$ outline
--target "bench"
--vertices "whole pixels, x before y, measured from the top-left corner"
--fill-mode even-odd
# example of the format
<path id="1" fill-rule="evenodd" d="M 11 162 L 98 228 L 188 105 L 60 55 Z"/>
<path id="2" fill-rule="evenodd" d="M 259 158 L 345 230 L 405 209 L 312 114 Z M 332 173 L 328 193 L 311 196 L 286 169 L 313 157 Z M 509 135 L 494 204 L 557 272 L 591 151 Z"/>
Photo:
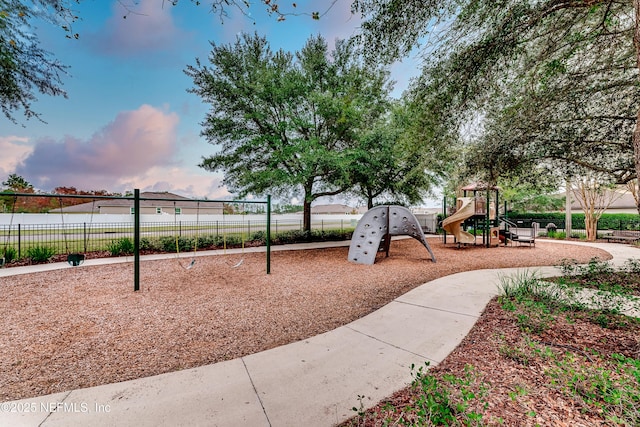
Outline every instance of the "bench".
<path id="1" fill-rule="evenodd" d="M 511 241 L 516 243 L 517 246 L 528 244 L 530 246 L 535 246 L 535 241 L 538 234 L 539 228 L 538 223 L 533 222 L 531 228 L 523 228 L 515 227 L 511 229 L 512 233 Z"/>
<path id="2" fill-rule="evenodd" d="M 628 230 L 613 230 L 602 236 L 605 239 L 609 242 L 613 241 L 624 242 L 635 242 L 640 240 L 640 231 Z"/>

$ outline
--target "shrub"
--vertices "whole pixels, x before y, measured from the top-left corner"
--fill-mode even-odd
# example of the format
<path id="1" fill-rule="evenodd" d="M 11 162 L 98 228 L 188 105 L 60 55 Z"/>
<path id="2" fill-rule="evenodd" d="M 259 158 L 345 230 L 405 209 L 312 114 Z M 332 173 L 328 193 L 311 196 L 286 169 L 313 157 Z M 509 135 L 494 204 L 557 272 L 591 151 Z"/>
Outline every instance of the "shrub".
<path id="1" fill-rule="evenodd" d="M 223 244 L 223 240 L 222 236 L 210 234 L 211 235 L 207 235 L 199 236 L 197 243 L 198 249 L 203 248 L 208 248 L 221 247 Z"/>
<path id="2" fill-rule="evenodd" d="M 144 238 L 144 237 L 140 239 L 139 248 L 141 250 L 154 250 L 158 249 L 157 241 L 146 238 Z"/>
<path id="3" fill-rule="evenodd" d="M 40 263 L 47 262 L 55 254 L 55 250 L 52 248 L 44 246 L 36 246 L 28 249 L 26 253 L 27 257 L 33 262 Z"/>
<path id="4" fill-rule="evenodd" d="M 278 233 L 273 240 L 273 244 L 288 244 L 302 242 L 307 242 L 311 241 L 312 233 L 307 232 L 302 230 L 291 230 Z"/>
<path id="5" fill-rule="evenodd" d="M 252 233 L 248 240 L 249 240 L 256 243 L 261 245 L 265 245 L 266 244 L 267 236 L 265 231 L 259 231 Z"/>
<path id="6" fill-rule="evenodd" d="M 229 247 L 240 246 L 242 245 L 243 241 L 242 236 L 241 236 L 237 234 L 228 234 L 224 236 L 223 237 L 222 242 L 223 246 Z"/>
<path id="7" fill-rule="evenodd" d="M 112 256 L 116 256 L 133 254 L 134 250 L 134 245 L 132 240 L 128 237 L 124 237 L 117 240 L 111 242 L 107 245 L 107 249 L 111 254 Z"/>
<path id="8" fill-rule="evenodd" d="M 167 252 L 187 252 L 193 250 L 195 241 L 189 238 L 180 236 L 176 240 L 176 236 L 166 236 L 160 238 L 159 244 L 162 251 Z"/>
<path id="9" fill-rule="evenodd" d="M 5 248 L 4 247 L 3 256 L 5 260 L 5 263 L 9 263 L 16 259 L 17 259 L 17 251 L 14 247 L 9 246 Z"/>

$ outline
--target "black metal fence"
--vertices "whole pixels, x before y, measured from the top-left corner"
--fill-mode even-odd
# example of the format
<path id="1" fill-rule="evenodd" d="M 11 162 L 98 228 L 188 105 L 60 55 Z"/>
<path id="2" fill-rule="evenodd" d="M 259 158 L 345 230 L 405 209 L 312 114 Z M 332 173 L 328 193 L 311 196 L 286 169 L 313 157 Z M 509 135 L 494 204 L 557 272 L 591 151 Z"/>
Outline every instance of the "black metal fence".
<path id="1" fill-rule="evenodd" d="M 0 258 L 7 252 L 12 252 L 15 259 L 28 257 L 31 252 L 45 250 L 53 254 L 86 253 L 101 251 L 109 251 L 113 255 L 123 255 L 133 250 L 134 223 L 65 223 L 63 224 L 22 224 L 0 225 Z M 264 240 L 267 224 L 266 220 L 222 220 L 220 221 L 188 221 L 141 223 L 140 246 L 141 250 L 160 252 L 190 251 L 196 248 L 241 246 L 247 241 Z M 345 231 L 354 228 L 353 221 L 341 219 L 312 221 L 312 229 L 324 232 L 335 230 Z M 302 220 L 271 220 L 272 237 L 289 232 L 302 231 L 303 226 Z"/>
<path id="2" fill-rule="evenodd" d="M 516 224 L 520 227 L 529 228 L 534 221 L 539 224 L 540 233 L 546 233 L 550 223 L 553 225 L 557 232 L 566 232 L 566 224 L 565 220 L 549 219 L 517 218 L 509 218 L 510 221 Z M 606 221 L 599 221 L 597 230 L 599 235 L 604 234 L 612 230 L 640 230 L 640 219 L 636 220 L 612 220 L 608 218 Z M 573 218 L 571 226 L 571 236 L 577 238 L 586 237 L 586 232 L 583 218 Z"/>

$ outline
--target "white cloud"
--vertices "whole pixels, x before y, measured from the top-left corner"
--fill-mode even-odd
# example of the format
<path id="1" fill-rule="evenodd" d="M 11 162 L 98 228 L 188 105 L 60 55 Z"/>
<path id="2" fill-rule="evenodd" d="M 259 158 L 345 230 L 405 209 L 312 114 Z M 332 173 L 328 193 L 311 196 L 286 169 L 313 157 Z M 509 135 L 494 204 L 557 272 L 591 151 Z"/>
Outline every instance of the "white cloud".
<path id="1" fill-rule="evenodd" d="M 15 171 L 39 188 L 52 188 L 58 186 L 72 186 L 85 190 L 109 189 L 122 180 L 142 175 L 153 168 L 173 165 L 177 147 L 177 137 L 176 130 L 179 120 L 177 114 L 161 110 L 148 105 L 143 105 L 136 110 L 120 112 L 113 121 L 85 141 L 68 135 L 61 140 L 45 139 L 37 140 L 31 152 L 22 157 Z"/>
<path id="2" fill-rule="evenodd" d="M 0 181 L 4 181 L 8 175 L 14 172 L 19 164 L 32 153 L 33 147 L 28 144 L 29 139 L 25 137 L 11 136 L 0 137 L 0 152 L 3 154 L 0 157 Z"/>

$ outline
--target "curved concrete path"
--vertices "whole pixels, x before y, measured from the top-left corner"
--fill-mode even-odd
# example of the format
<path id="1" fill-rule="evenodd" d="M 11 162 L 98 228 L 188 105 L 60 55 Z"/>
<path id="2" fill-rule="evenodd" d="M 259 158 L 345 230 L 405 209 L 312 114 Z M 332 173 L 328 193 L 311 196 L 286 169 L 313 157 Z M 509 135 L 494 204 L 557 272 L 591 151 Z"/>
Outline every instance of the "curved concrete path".
<path id="1" fill-rule="evenodd" d="M 442 361 L 459 343 L 470 330 L 491 298 L 498 294 L 499 277 L 523 270 L 514 268 L 472 271 L 450 275 L 427 283 L 409 292 L 373 313 L 335 330 L 301 341 L 237 359 L 192 369 L 124 382 L 71 391 L 17 401 L 0 403 L 0 426 L 301 426 L 309 427 L 334 425 L 354 415 L 352 408 L 359 405 L 358 396 L 364 396 L 363 403 L 367 408 L 410 383 L 410 365 L 420 366 L 427 361 L 434 365 Z M 604 249 L 613 255 L 615 264 L 622 264 L 627 258 L 640 258 L 640 250 L 626 244 L 588 244 Z M 559 272 L 553 267 L 533 268 L 542 275 L 553 275 Z M 587 244 L 576 242 L 556 242 L 560 244 Z"/>

